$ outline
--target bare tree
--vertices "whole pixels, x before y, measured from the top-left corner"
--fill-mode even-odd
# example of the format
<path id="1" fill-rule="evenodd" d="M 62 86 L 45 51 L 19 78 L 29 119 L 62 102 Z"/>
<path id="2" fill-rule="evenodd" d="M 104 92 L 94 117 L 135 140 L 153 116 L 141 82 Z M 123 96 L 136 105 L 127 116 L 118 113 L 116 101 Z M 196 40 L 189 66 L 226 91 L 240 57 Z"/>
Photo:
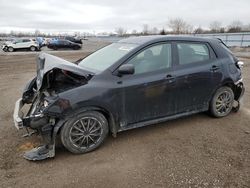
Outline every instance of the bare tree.
<path id="1" fill-rule="evenodd" d="M 193 27 L 182 19 L 180 18 L 174 18 L 176 19 L 171 19 L 168 21 L 168 25 L 174 34 L 182 34 L 191 33 L 192 31 L 192 29 Z"/>
<path id="2" fill-rule="evenodd" d="M 211 32 L 219 32 L 222 26 L 221 22 L 217 21 L 212 21 L 214 22 L 211 22 L 209 27 Z"/>
<path id="3" fill-rule="evenodd" d="M 242 22 L 241 22 L 237 20 L 238 21 L 233 21 L 228 27 L 228 32 L 240 32 L 242 30 L 243 26 Z"/>
<path id="4" fill-rule="evenodd" d="M 166 35 L 166 30 L 165 32 L 164 27 L 160 32 L 159 34 L 162 35 Z"/>
<path id="5" fill-rule="evenodd" d="M 194 29 L 193 33 L 196 34 L 200 34 L 204 33 L 204 30 L 199 26 L 198 28 Z"/>
<path id="6" fill-rule="evenodd" d="M 141 32 L 145 35 L 148 35 L 149 33 L 149 25 L 148 24 L 144 24 L 143 27 L 143 31 Z"/>
<path id="7" fill-rule="evenodd" d="M 120 36 L 124 36 L 126 34 L 127 30 L 125 28 L 121 27 L 118 28 L 114 31 Z"/>

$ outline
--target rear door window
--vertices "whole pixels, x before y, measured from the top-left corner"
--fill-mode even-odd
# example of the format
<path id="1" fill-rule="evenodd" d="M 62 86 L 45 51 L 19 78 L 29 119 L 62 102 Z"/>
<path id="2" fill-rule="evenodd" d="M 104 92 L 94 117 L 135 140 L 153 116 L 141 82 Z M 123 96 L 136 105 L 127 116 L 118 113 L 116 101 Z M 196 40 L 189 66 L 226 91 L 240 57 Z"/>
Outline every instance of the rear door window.
<path id="1" fill-rule="evenodd" d="M 210 55 L 208 46 L 206 44 L 200 43 L 182 42 L 181 43 L 177 43 L 177 48 L 179 56 L 179 63 L 180 65 L 184 65 L 193 63 L 205 61 L 210 59 Z"/>

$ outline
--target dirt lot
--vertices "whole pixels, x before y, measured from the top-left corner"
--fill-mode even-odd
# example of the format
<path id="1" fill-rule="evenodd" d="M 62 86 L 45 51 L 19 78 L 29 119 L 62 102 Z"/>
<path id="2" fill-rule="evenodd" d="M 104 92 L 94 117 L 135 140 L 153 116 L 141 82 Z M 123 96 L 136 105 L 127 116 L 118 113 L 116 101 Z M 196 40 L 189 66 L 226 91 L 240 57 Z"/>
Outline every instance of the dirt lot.
<path id="1" fill-rule="evenodd" d="M 102 147 L 95 151 L 84 155 L 73 155 L 60 146 L 56 149 L 56 158 L 39 162 L 29 162 L 22 158 L 23 152 L 31 148 L 39 143 L 39 139 L 34 136 L 30 138 L 21 138 L 21 134 L 13 127 L 12 116 L 14 103 L 20 96 L 23 86 L 35 73 L 35 53 L 27 53 L 21 52 L 14 54 L 0 54 L 0 91 L 1 95 L 0 112 L 0 152 L 0 187 L 124 187 L 250 187 L 250 64 L 250 60 L 243 56 L 246 63 L 244 71 L 246 90 L 242 108 L 239 113 L 232 113 L 228 117 L 221 119 L 212 118 L 203 113 L 153 126 L 136 129 L 118 134 L 117 138 L 109 137 Z M 72 61 L 86 55 L 87 50 L 80 51 L 52 52 L 59 56 Z"/>

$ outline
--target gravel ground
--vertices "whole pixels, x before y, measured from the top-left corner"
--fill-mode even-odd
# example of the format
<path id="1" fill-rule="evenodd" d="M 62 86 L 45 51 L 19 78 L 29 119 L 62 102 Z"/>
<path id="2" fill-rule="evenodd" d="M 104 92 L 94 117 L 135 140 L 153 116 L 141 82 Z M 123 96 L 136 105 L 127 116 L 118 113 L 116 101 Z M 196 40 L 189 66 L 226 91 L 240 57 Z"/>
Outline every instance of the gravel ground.
<path id="1" fill-rule="evenodd" d="M 39 144 L 40 140 L 35 136 L 28 138 L 22 138 L 20 133 L 13 127 L 12 115 L 15 101 L 20 97 L 23 86 L 35 73 L 35 59 L 36 53 L 18 52 L 16 53 L 0 53 L 0 91 L 1 95 L 0 112 L 0 141 L 0 187 L 125 187 L 250 187 L 250 71 L 250 61 L 245 54 L 243 59 L 246 63 L 244 70 L 246 92 L 241 110 L 237 113 L 232 113 L 227 117 L 220 119 L 212 118 L 205 113 L 195 115 L 152 126 L 145 127 L 119 133 L 117 139 L 109 136 L 106 142 L 96 151 L 83 155 L 73 155 L 59 145 L 56 150 L 56 158 L 39 162 L 29 162 L 22 158 L 23 152 Z M 105 44 L 93 44 L 89 41 L 89 46 L 80 51 L 47 51 L 70 61 L 74 61 Z"/>

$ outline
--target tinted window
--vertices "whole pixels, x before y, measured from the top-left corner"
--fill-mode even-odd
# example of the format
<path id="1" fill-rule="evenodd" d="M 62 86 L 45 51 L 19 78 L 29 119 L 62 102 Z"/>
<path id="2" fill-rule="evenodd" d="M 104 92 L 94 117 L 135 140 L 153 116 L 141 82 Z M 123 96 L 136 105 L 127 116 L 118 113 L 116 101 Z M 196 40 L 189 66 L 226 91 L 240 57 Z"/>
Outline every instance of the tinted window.
<path id="1" fill-rule="evenodd" d="M 145 49 L 145 50 L 138 54 L 129 61 L 128 64 L 133 64 L 135 68 L 135 74 L 139 74 L 143 73 L 150 72 L 162 69 L 170 68 L 171 64 L 171 44 L 158 44 L 160 45 L 153 46 L 149 48 Z"/>
<path id="2" fill-rule="evenodd" d="M 30 40 L 28 39 L 23 39 L 23 42 L 30 42 Z"/>
<path id="3" fill-rule="evenodd" d="M 24 42 L 22 40 L 18 39 L 13 42 L 15 43 L 19 43 Z"/>
<path id="4" fill-rule="evenodd" d="M 64 45 L 65 43 L 65 41 L 61 40 L 59 40 L 57 41 L 59 45 Z"/>
<path id="5" fill-rule="evenodd" d="M 208 60 L 210 58 L 209 54 L 209 50 L 206 44 L 194 43 L 177 43 L 177 45 L 179 56 L 179 64 L 182 65 Z"/>

